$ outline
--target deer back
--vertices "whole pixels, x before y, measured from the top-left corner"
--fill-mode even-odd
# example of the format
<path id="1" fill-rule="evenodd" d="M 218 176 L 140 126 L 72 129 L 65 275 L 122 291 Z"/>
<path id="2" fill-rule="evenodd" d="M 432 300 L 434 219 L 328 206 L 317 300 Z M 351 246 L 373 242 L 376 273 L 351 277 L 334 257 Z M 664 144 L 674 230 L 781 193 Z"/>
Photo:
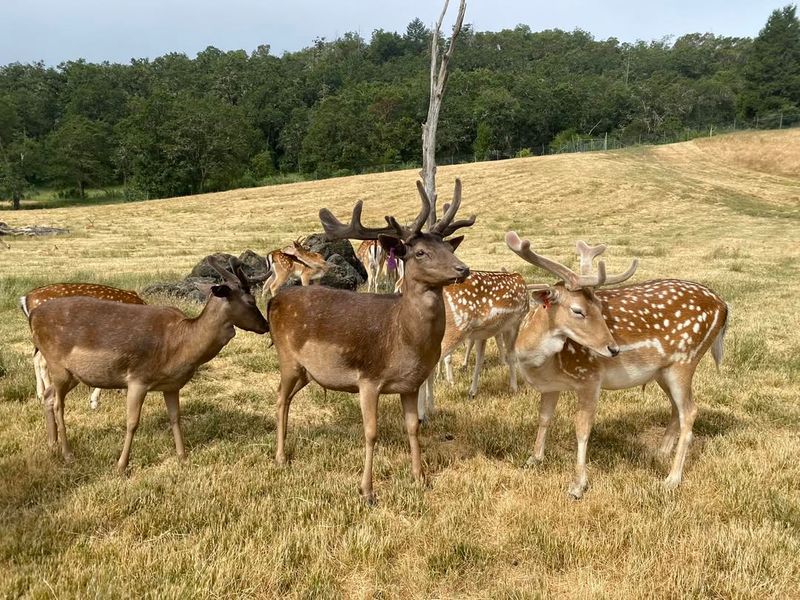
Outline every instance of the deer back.
<path id="1" fill-rule="evenodd" d="M 31 312 L 39 306 L 50 300 L 57 298 L 79 296 L 88 297 L 130 304 L 145 304 L 145 302 L 139 295 L 132 291 L 104 285 L 89 283 L 59 283 L 40 287 L 32 290 L 20 298 L 20 304 L 25 315 L 29 317 Z"/>
<path id="2" fill-rule="evenodd" d="M 529 305 L 528 296 L 524 278 L 518 273 L 483 271 L 472 271 L 466 281 L 443 288 L 446 313 L 446 328 L 442 346 L 443 355 L 449 354 L 464 338 L 471 336 L 487 339 L 510 329 L 518 327 L 528 310 Z"/>
<path id="3" fill-rule="evenodd" d="M 656 280 L 620 288 L 596 290 L 595 294 L 602 305 L 602 314 L 621 352 L 616 358 L 605 358 L 594 353 L 570 340 L 566 342 L 563 350 L 556 357 L 559 369 L 570 378 L 579 381 L 597 376 L 600 371 L 605 381 L 604 387 L 622 388 L 640 384 L 650 380 L 656 371 L 674 364 L 695 364 L 703 357 L 726 325 L 728 314 L 727 304 L 716 293 L 701 284 L 680 280 Z"/>

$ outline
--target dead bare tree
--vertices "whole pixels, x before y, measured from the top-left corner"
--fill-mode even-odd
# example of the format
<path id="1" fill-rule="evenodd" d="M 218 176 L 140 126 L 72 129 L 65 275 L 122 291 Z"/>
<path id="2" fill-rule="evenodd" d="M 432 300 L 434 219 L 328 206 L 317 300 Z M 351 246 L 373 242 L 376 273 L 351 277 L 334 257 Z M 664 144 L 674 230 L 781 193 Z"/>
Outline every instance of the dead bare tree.
<path id="1" fill-rule="evenodd" d="M 436 146 L 436 136 L 442 100 L 448 76 L 448 65 L 455 48 L 455 41 L 462 28 L 466 5 L 466 0 L 460 0 L 458 13 L 447 48 L 441 56 L 439 50 L 439 38 L 443 21 L 449 5 L 449 0 L 445 0 L 443 9 L 432 33 L 431 39 L 430 95 L 427 119 L 422 126 L 422 142 L 423 148 L 422 167 L 420 174 L 427 195 L 430 200 L 431 208 L 428 218 L 428 229 L 432 228 L 437 219 L 436 203 L 437 197 L 435 180 L 436 166 L 435 156 Z"/>

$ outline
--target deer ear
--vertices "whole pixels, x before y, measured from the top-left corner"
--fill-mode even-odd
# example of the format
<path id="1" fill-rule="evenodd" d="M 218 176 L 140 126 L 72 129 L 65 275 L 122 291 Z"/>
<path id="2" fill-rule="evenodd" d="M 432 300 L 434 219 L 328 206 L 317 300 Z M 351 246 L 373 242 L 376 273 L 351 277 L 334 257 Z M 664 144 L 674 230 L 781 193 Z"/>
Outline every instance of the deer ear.
<path id="1" fill-rule="evenodd" d="M 464 236 L 459 236 L 445 241 L 451 248 L 454 253 L 458 247 L 464 239 Z"/>
<path id="2" fill-rule="evenodd" d="M 213 295 L 217 297 L 224 298 L 228 298 L 231 293 L 231 288 L 225 284 L 220 285 L 215 285 L 211 286 L 210 290 Z"/>
<path id="3" fill-rule="evenodd" d="M 403 258 L 406 252 L 406 246 L 402 240 L 396 237 L 380 234 L 378 240 L 382 248 L 388 253 L 393 250 L 394 257 Z"/>
<path id="4" fill-rule="evenodd" d="M 559 294 L 555 288 L 550 287 L 550 288 L 541 289 L 532 291 L 531 298 L 537 303 L 547 306 L 551 304 L 557 304 L 559 299 Z"/>

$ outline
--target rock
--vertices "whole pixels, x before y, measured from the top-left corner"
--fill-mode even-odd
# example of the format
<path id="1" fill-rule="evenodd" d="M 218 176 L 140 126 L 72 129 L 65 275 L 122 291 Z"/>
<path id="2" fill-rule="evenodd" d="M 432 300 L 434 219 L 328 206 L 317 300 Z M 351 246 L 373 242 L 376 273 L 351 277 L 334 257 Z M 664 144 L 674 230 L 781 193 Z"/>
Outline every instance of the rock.
<path id="1" fill-rule="evenodd" d="M 320 284 L 330 287 L 342 289 L 356 290 L 364 281 L 359 272 L 343 257 L 337 254 L 333 254 L 327 260 L 328 263 L 333 265 L 321 279 Z"/>
<path id="2" fill-rule="evenodd" d="M 230 265 L 231 271 L 237 266 L 241 266 L 242 262 L 235 256 L 225 253 L 216 253 L 205 257 L 193 268 L 188 277 L 191 278 L 212 278 L 216 283 L 220 283 L 222 279 L 221 275 L 208 263 L 209 258 L 214 257 L 220 263 L 225 266 Z"/>
<path id="3" fill-rule="evenodd" d="M 367 272 L 363 265 L 358 259 L 349 240 L 337 240 L 331 241 L 327 240 L 324 234 L 318 233 L 309 235 L 306 239 L 304 243 L 309 250 L 320 253 L 327 261 L 334 255 L 338 255 L 346 261 L 358 274 L 362 283 L 366 281 L 367 277 Z"/>
<path id="4" fill-rule="evenodd" d="M 198 289 L 197 284 L 216 284 L 220 282 L 218 275 L 217 278 L 207 277 L 190 277 L 184 280 L 174 283 L 170 283 L 162 282 L 149 285 L 142 290 L 143 295 L 163 295 L 203 303 L 206 299 L 206 295 Z"/>
<path id="5" fill-rule="evenodd" d="M 251 284 L 263 282 L 269 275 L 267 267 L 267 261 L 265 257 L 260 255 L 247 248 L 238 258 L 241 263 L 244 272 Z"/>
<path id="6" fill-rule="evenodd" d="M 8 225 L 4 222 L 0 222 L 0 236 L 6 235 L 19 236 L 23 235 L 28 236 L 34 236 L 57 235 L 69 233 L 69 229 L 44 226 L 26 226 L 15 228 Z"/>

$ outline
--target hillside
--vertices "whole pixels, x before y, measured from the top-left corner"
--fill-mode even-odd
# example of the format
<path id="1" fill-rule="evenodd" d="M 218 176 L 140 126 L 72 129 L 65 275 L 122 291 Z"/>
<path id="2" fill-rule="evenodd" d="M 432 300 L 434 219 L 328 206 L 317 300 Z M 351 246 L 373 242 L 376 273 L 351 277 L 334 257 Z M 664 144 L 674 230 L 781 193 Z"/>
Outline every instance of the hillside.
<path id="1" fill-rule="evenodd" d="M 98 411 L 90 411 L 83 387 L 69 395 L 66 417 L 78 464 L 68 468 L 47 453 L 40 409 L 33 395 L 29 334 L 15 297 L 36 285 L 63 280 L 90 280 L 134 288 L 184 275 L 199 258 L 211 252 L 268 251 L 292 239 L 320 229 L 316 214 L 322 206 L 345 218 L 357 199 L 365 199 L 365 222 L 381 222 L 385 213 L 408 219 L 417 208 L 413 170 L 127 204 L 0 213 L 10 225 L 45 224 L 70 227 L 69 237 L 0 240 L 0 501 L 0 596 L 110 594 L 124 577 L 129 594 L 240 597 L 299 596 L 510 597 L 522 590 L 556 596 L 621 597 L 662 595 L 784 597 L 800 594 L 800 477 L 799 298 L 800 294 L 800 129 L 735 134 L 671 145 L 602 153 L 558 155 L 444 167 L 437 171 L 441 198 L 446 200 L 458 175 L 464 183 L 463 212 L 478 216 L 458 254 L 471 268 L 520 270 L 534 282 L 534 272 L 504 246 L 503 235 L 510 228 L 533 240 L 536 250 L 574 264 L 575 239 L 608 243 L 607 259 L 612 272 L 640 257 L 636 280 L 675 276 L 708 284 L 732 305 L 733 315 L 721 373 L 706 359 L 694 379 L 700 409 L 683 487 L 669 494 L 659 485 L 667 470 L 651 456 L 669 416 L 669 403 L 657 387 L 604 393 L 589 448 L 591 488 L 582 502 L 568 502 L 565 492 L 575 455 L 571 397 L 560 402 L 546 465 L 540 470 L 521 469 L 532 447 L 539 396 L 529 389 L 512 396 L 492 351 L 477 400 L 467 401 L 468 378 L 462 373 L 456 386 L 436 385 L 441 412 L 423 434 L 423 454 L 432 483 L 421 491 L 410 480 L 406 440 L 396 398 L 383 399 L 375 471 L 378 508 L 361 506 L 355 489 L 362 458 L 361 421 L 356 398 L 307 388 L 292 404 L 289 437 L 292 465 L 283 471 L 272 466 L 277 359 L 264 338 L 243 332 L 183 390 L 184 430 L 191 456 L 185 468 L 177 465 L 161 398 L 149 398 L 134 446 L 131 477 L 121 481 L 112 472 L 124 432 L 124 400 L 107 392 Z"/>

